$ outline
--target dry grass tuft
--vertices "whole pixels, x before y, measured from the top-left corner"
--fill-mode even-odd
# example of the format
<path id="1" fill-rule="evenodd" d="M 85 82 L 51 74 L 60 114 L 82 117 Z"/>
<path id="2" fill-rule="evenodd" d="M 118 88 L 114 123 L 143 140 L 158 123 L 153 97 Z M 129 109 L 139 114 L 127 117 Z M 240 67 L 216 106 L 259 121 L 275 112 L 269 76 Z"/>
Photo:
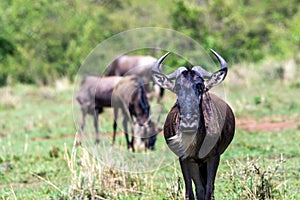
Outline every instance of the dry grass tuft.
<path id="1" fill-rule="evenodd" d="M 9 109 L 13 109 L 19 107 L 21 102 L 18 96 L 14 94 L 14 93 L 11 87 L 3 87 L 5 88 L 0 88 L 0 108 Z"/>
<path id="2" fill-rule="evenodd" d="M 132 174 L 127 172 L 119 171 L 109 168 L 103 165 L 90 154 L 87 149 L 80 147 L 75 147 L 75 144 L 70 154 L 65 147 L 65 159 L 69 167 L 71 173 L 70 184 L 68 192 L 68 196 L 71 198 L 80 199 L 118 199 L 119 195 L 123 195 L 126 196 L 131 195 L 138 196 L 144 194 L 141 189 L 145 183 L 147 183 L 149 176 L 143 176 L 143 177 L 139 174 Z"/>
<path id="3" fill-rule="evenodd" d="M 69 79 L 66 77 L 59 79 L 55 81 L 55 89 L 60 92 L 63 91 L 67 90 L 71 88 L 71 85 Z"/>
<path id="4" fill-rule="evenodd" d="M 228 198 L 234 196 L 234 199 L 247 199 L 251 200 L 256 199 L 262 200 L 269 199 L 277 199 L 281 197 L 285 197 L 287 194 L 287 181 L 285 176 L 285 172 L 284 165 L 285 161 L 282 157 L 273 164 L 268 163 L 268 166 L 264 167 L 258 159 L 252 160 L 248 160 L 244 163 L 239 162 L 237 159 L 232 162 L 227 162 L 227 164 L 230 168 L 231 173 L 229 172 L 225 175 L 227 179 L 231 181 L 230 190 L 227 194 Z"/>

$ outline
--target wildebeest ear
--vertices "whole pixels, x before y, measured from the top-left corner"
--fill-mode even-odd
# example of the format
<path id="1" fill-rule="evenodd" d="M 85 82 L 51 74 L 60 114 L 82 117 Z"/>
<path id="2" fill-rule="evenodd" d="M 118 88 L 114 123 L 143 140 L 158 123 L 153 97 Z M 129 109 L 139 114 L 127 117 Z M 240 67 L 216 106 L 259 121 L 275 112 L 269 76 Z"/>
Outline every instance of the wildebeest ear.
<path id="1" fill-rule="evenodd" d="M 163 74 L 155 72 L 153 72 L 152 76 L 155 83 L 161 87 L 167 89 L 172 90 L 174 87 L 174 83 Z"/>
<path id="2" fill-rule="evenodd" d="M 222 68 L 224 69 L 221 69 L 213 73 L 211 77 L 205 82 L 205 91 L 207 91 L 211 89 L 213 87 L 220 84 L 225 78 L 227 74 L 227 68 Z"/>

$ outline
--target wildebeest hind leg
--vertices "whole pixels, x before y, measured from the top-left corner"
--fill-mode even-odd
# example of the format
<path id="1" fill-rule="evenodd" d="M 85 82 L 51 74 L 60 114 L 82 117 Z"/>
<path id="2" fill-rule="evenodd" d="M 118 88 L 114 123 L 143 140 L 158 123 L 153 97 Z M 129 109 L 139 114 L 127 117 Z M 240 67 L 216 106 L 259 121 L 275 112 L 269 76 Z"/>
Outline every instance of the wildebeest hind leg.
<path id="1" fill-rule="evenodd" d="M 114 114 L 114 118 L 113 127 L 113 138 L 112 145 L 116 144 L 115 143 L 116 134 L 117 124 L 118 112 L 118 108 L 114 108 L 114 112 L 113 110 Z"/>
<path id="2" fill-rule="evenodd" d="M 98 121 L 99 111 L 96 109 L 95 108 L 94 115 L 94 125 L 96 133 L 96 138 L 95 143 L 98 144 L 99 142 L 99 136 Z"/>

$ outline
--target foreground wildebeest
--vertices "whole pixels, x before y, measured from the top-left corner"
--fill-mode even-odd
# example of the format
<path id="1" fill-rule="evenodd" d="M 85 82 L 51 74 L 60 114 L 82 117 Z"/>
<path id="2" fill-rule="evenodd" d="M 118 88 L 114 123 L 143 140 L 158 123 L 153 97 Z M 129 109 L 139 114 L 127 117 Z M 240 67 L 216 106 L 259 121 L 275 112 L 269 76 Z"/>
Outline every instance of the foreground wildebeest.
<path id="1" fill-rule="evenodd" d="M 226 76 L 227 72 L 227 64 L 223 58 L 211 49 L 213 54 L 217 57 L 221 65 L 221 69 L 213 73 L 208 72 L 199 66 L 188 69 L 181 67 L 171 74 L 165 75 L 159 70 L 159 66 L 166 57 L 168 53 L 161 57 L 153 67 L 153 77 L 156 83 L 165 88 L 170 90 L 176 94 L 177 100 L 167 117 L 164 126 L 164 136 L 167 143 L 170 148 L 179 158 L 180 164 L 184 179 L 186 191 L 185 196 L 186 199 L 194 199 L 194 194 L 192 188 L 192 180 L 195 185 L 197 199 L 214 199 L 214 182 L 221 155 L 232 141 L 235 129 L 235 120 L 233 112 L 226 102 L 215 95 L 207 91 L 222 82 Z"/>
<path id="2" fill-rule="evenodd" d="M 149 86 L 149 82 L 151 81 L 152 77 L 152 68 L 153 64 L 157 61 L 157 59 L 151 56 L 147 55 L 148 56 L 138 55 L 122 55 L 113 60 L 113 61 L 109 66 L 106 73 L 106 76 L 116 76 L 133 75 L 133 74 L 143 78 L 145 85 L 145 90 L 146 88 L 148 98 L 152 98 L 151 90 Z M 163 95 L 163 88 L 161 88 L 156 85 L 154 85 L 155 95 L 159 103 Z"/>
<path id="3" fill-rule="evenodd" d="M 94 118 L 94 124 L 96 132 L 96 143 L 100 142 L 99 141 L 98 119 L 99 113 L 102 113 L 104 107 L 114 107 L 114 122 L 113 126 L 114 130 L 113 144 L 114 144 L 117 125 L 117 110 L 121 108 L 124 119 L 123 122 L 125 135 L 128 148 L 132 148 L 134 151 L 133 144 L 133 140 L 129 141 L 127 126 L 128 121 L 132 124 L 133 117 L 135 117 L 139 125 L 144 126 L 149 120 L 150 107 L 144 92 L 143 83 L 139 77 L 135 76 L 121 77 L 117 76 L 103 77 L 90 75 L 92 76 L 86 76 L 82 82 L 80 90 L 76 97 L 81 106 L 82 114 L 82 119 L 80 125 L 80 132 L 79 143 L 82 137 L 82 132 L 84 128 L 86 114 L 91 114 Z M 154 135 L 151 139 L 155 141 Z M 154 142 L 149 143 L 154 146 Z M 151 149 L 153 147 L 147 146 Z M 113 98 L 113 93 L 115 94 Z"/>

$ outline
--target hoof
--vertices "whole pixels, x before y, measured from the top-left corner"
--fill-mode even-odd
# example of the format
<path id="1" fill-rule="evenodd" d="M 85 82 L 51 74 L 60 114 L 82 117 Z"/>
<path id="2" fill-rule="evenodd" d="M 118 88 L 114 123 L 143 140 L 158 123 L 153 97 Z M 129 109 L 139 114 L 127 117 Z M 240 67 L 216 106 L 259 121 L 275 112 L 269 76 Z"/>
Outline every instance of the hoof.
<path id="1" fill-rule="evenodd" d="M 77 147 L 81 146 L 81 141 L 76 141 L 75 146 Z"/>
<path id="2" fill-rule="evenodd" d="M 99 143 L 99 139 L 96 139 L 95 142 L 96 145 L 100 144 Z"/>

